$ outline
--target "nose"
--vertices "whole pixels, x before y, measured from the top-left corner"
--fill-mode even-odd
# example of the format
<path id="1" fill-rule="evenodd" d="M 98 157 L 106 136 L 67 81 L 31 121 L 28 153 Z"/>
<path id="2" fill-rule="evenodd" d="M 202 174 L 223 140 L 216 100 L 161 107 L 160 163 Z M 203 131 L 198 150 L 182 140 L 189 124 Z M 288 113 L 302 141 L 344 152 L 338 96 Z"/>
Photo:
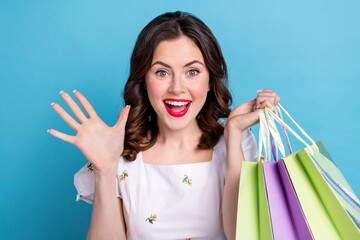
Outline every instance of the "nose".
<path id="1" fill-rule="evenodd" d="M 184 87 L 182 79 L 180 75 L 176 76 L 177 75 L 174 75 L 171 80 L 170 87 L 169 85 L 168 92 L 170 93 L 179 94 L 184 92 Z"/>

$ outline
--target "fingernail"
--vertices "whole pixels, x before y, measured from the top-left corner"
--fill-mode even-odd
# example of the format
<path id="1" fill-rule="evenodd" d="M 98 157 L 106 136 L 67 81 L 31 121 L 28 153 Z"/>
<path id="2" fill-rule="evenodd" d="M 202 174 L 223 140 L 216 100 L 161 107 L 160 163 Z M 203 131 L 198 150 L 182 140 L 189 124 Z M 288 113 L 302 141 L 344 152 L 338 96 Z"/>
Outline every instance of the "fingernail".
<path id="1" fill-rule="evenodd" d="M 256 110 L 257 109 L 259 108 L 261 104 L 260 104 L 256 106 Z"/>
<path id="2" fill-rule="evenodd" d="M 73 94 L 74 93 L 78 90 L 73 90 Z"/>
<path id="3" fill-rule="evenodd" d="M 65 91 L 63 91 L 61 89 L 60 94 L 61 94 Z"/>
<path id="4" fill-rule="evenodd" d="M 258 92 L 263 91 L 263 89 L 259 89 L 259 90 L 256 91 Z"/>
<path id="5" fill-rule="evenodd" d="M 53 106 L 54 102 L 53 103 L 52 101 L 51 106 Z"/>
<path id="6" fill-rule="evenodd" d="M 50 130 L 48 128 L 47 132 L 49 133 Z"/>
<path id="7" fill-rule="evenodd" d="M 126 105 L 126 107 L 130 109 L 131 106 L 130 105 Z"/>

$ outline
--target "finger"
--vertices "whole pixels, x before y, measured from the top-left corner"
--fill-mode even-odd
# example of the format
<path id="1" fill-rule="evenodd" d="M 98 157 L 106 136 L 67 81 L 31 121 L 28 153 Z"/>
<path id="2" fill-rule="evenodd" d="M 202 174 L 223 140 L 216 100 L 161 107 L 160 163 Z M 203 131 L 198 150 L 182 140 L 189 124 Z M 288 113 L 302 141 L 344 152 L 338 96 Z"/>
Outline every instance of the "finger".
<path id="1" fill-rule="evenodd" d="M 272 92 L 273 93 L 265 92 L 261 92 L 258 94 L 258 98 L 260 96 L 261 97 L 265 97 L 274 98 L 275 99 L 277 95 L 276 93 Z"/>
<path id="2" fill-rule="evenodd" d="M 75 145 L 75 138 L 76 137 L 65 134 L 53 129 L 49 129 L 48 132 L 49 133 L 54 136 L 62 140 L 72 144 Z"/>
<path id="3" fill-rule="evenodd" d="M 269 100 L 273 97 L 269 96 L 258 96 L 256 100 L 256 107 L 257 107 L 262 104 L 265 100 Z M 275 99 L 272 100 L 275 101 Z"/>
<path id="4" fill-rule="evenodd" d="M 274 92 L 259 92 L 258 95 L 263 95 L 272 96 L 276 96 L 276 93 Z"/>
<path id="5" fill-rule="evenodd" d="M 260 109 L 265 109 L 263 108 L 267 107 L 273 111 L 275 111 L 275 107 L 268 99 L 264 101 L 260 104 L 259 110 Z"/>
<path id="6" fill-rule="evenodd" d="M 114 127 L 117 128 L 122 129 L 120 130 L 125 130 L 125 126 L 127 121 L 130 110 L 130 105 L 129 105 L 125 107 L 121 110 L 121 111 L 119 115 L 118 120 Z"/>
<path id="7" fill-rule="evenodd" d="M 263 89 L 259 92 L 266 93 L 273 93 L 274 91 L 270 89 Z"/>
<path id="8" fill-rule="evenodd" d="M 277 95 L 273 90 L 269 89 L 261 89 L 257 91 L 258 95 L 258 96 L 255 102 L 253 109 L 253 111 L 258 108 L 261 103 L 266 99 L 268 98 L 272 98 L 274 99 L 273 103 L 275 106 L 280 100 Z M 279 101 L 277 101 L 278 99 Z"/>
<path id="9" fill-rule="evenodd" d="M 236 115 L 239 115 L 251 112 L 252 109 L 255 104 L 256 100 L 256 98 L 248 102 L 242 104 L 238 106 L 234 109 L 231 112 L 228 117 L 228 118 L 232 117 Z"/>
<path id="10" fill-rule="evenodd" d="M 256 97 L 256 99 L 255 103 L 254 108 L 258 108 L 260 106 L 261 102 L 258 97 L 257 99 Z"/>
<path id="11" fill-rule="evenodd" d="M 276 96 L 276 105 L 279 103 L 281 98 L 277 95 Z"/>
<path id="12" fill-rule="evenodd" d="M 235 116 L 232 118 L 227 120 L 228 123 L 227 123 L 230 128 L 234 128 L 233 127 L 242 129 L 243 130 L 256 124 L 259 123 L 259 110 L 257 109 L 256 111 L 243 115 L 239 115 Z"/>
<path id="13" fill-rule="evenodd" d="M 77 133 L 78 131 L 77 129 L 79 128 L 80 124 L 67 113 L 60 105 L 56 103 L 53 103 L 51 104 L 53 108 L 67 124 Z"/>
<path id="14" fill-rule="evenodd" d="M 254 98 L 253 112 L 258 108 L 260 107 L 261 103 L 257 97 L 255 100 Z"/>
<path id="15" fill-rule="evenodd" d="M 277 104 L 276 99 L 277 95 L 276 94 L 272 94 L 267 93 L 263 94 L 260 95 L 260 93 L 257 98 L 258 98 L 259 102 L 261 103 L 265 100 L 267 99 L 272 102 L 272 104 L 276 105 Z"/>
<path id="16" fill-rule="evenodd" d="M 97 116 L 97 115 L 91 104 L 88 101 L 81 93 L 76 90 L 73 90 L 74 94 L 83 107 L 89 118 Z"/>
<path id="17" fill-rule="evenodd" d="M 81 123 L 82 123 L 87 120 L 87 119 L 83 112 L 82 111 L 72 98 L 65 92 L 61 91 L 60 93 L 63 98 L 68 105 L 75 116 L 79 121 Z"/>
<path id="18" fill-rule="evenodd" d="M 273 90 L 269 89 L 263 89 L 265 90 L 261 90 L 258 94 L 258 96 L 265 96 L 274 97 L 275 101 L 274 99 L 274 105 L 276 105 L 280 102 L 280 98 Z"/>

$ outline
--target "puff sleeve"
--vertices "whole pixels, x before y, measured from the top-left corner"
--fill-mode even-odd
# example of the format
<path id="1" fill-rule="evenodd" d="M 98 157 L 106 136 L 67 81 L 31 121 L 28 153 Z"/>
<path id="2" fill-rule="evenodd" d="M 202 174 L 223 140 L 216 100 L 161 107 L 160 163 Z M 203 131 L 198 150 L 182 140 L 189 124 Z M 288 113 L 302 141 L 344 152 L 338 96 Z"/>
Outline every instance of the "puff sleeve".
<path id="1" fill-rule="evenodd" d="M 242 132 L 242 138 L 241 145 L 243 150 L 244 156 L 245 161 L 257 161 L 258 157 L 258 153 L 257 142 L 254 135 L 249 127 Z"/>
<path id="2" fill-rule="evenodd" d="M 94 170 L 93 165 L 89 162 L 83 166 L 74 176 L 74 184 L 77 191 L 76 200 L 77 201 L 82 200 L 90 204 L 92 204 L 93 203 L 95 187 L 95 181 Z M 122 198 L 119 187 L 119 183 L 118 176 L 113 180 L 116 181 L 116 196 Z"/>

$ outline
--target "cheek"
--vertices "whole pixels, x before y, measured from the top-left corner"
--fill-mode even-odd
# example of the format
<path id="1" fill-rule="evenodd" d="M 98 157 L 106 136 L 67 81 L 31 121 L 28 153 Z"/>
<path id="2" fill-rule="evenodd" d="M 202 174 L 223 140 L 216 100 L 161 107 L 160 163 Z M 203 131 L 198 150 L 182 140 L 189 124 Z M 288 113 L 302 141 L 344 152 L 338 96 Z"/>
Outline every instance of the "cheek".
<path id="1" fill-rule="evenodd" d="M 193 95 L 199 97 L 206 97 L 208 92 L 209 86 L 209 81 L 203 80 L 204 81 L 199 81 L 191 84 L 190 88 Z"/>
<path id="2" fill-rule="evenodd" d="M 152 99 L 156 100 L 157 98 L 161 98 L 167 90 L 167 86 L 166 86 L 155 81 L 148 81 L 146 85 L 147 87 L 147 92 L 150 100 Z"/>

